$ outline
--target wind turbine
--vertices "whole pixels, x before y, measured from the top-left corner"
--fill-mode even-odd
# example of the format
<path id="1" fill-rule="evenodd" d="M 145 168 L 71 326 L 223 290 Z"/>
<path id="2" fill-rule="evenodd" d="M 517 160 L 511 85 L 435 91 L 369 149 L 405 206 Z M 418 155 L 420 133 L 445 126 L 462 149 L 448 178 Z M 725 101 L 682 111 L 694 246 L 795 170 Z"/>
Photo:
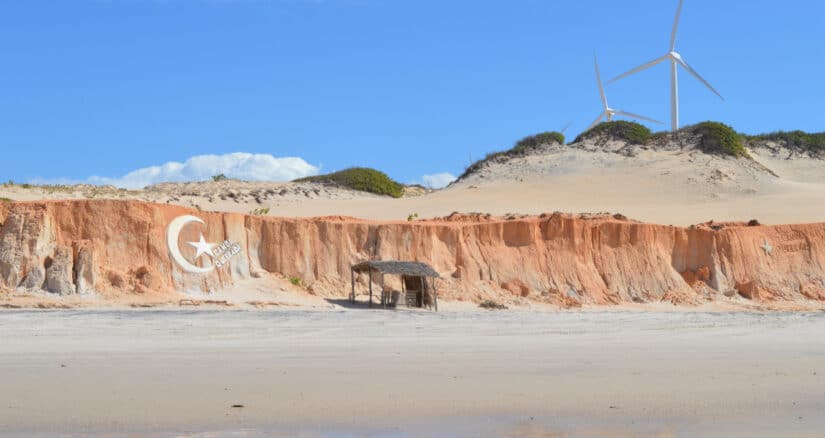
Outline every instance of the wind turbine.
<path id="1" fill-rule="evenodd" d="M 603 84 L 597 59 L 594 54 L 594 60 L 596 76 L 602 101 L 604 108 L 604 110 L 598 117 L 584 132 L 588 131 L 596 127 L 604 118 L 608 122 L 613 121 L 614 116 L 622 116 L 633 119 L 639 119 L 659 124 L 663 123 L 656 120 L 639 115 L 620 110 L 613 109 L 609 106 Z"/>
<path id="2" fill-rule="evenodd" d="M 679 104 L 678 81 L 678 66 L 682 66 L 689 73 L 705 85 L 711 91 L 724 101 L 724 97 L 707 81 L 695 70 L 685 62 L 680 54 L 676 50 L 676 40 L 679 22 L 683 6 L 684 0 L 679 0 L 679 5 L 673 27 L 670 44 L 670 51 L 663 56 L 627 72 L 607 82 L 609 84 L 647 69 L 666 61 L 670 61 L 671 67 L 671 128 L 674 133 L 679 129 Z"/>

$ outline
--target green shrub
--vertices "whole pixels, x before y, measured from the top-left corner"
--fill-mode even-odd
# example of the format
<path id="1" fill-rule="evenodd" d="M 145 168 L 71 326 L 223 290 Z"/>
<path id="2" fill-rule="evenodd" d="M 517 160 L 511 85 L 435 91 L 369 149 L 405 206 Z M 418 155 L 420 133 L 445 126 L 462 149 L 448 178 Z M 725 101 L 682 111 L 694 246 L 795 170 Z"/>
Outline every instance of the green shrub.
<path id="1" fill-rule="evenodd" d="M 25 189 L 31 189 L 32 187 L 32 185 L 27 183 L 26 184 L 22 184 L 21 187 Z"/>
<path id="2" fill-rule="evenodd" d="M 458 178 L 459 180 L 480 169 L 487 162 L 499 159 L 504 159 L 523 156 L 545 145 L 551 145 L 555 143 L 565 145 L 565 136 L 558 132 L 545 132 L 524 138 L 518 142 L 510 150 L 489 153 L 481 160 L 475 162 L 468 166 L 463 174 Z"/>
<path id="3" fill-rule="evenodd" d="M 213 175 L 212 178 L 213 182 L 217 182 L 224 181 L 228 180 L 228 177 L 224 174 Z"/>
<path id="4" fill-rule="evenodd" d="M 739 134 L 731 127 L 725 124 L 718 122 L 713 122 L 707 121 L 683 129 L 701 137 L 701 142 L 700 146 L 705 153 L 719 153 L 733 156 L 738 158 L 749 156 L 744 146 L 743 136 Z"/>
<path id="5" fill-rule="evenodd" d="M 13 202 L 13 200 L 9 198 L 5 197 L 0 197 L 0 202 L 8 203 Z"/>
<path id="6" fill-rule="evenodd" d="M 410 222 L 415 221 L 419 217 L 418 213 L 413 213 L 409 215 L 408 216 L 407 221 Z"/>
<path id="7" fill-rule="evenodd" d="M 818 153 L 825 152 L 825 133 L 807 133 L 799 130 L 787 132 L 781 131 L 749 137 L 750 141 L 767 141 L 784 142 L 788 148 L 796 148 Z"/>
<path id="8" fill-rule="evenodd" d="M 593 128 L 581 134 L 575 139 L 575 144 L 582 140 L 602 135 L 606 135 L 613 138 L 626 141 L 635 144 L 643 145 L 652 139 L 653 135 L 647 127 L 638 123 L 627 121 L 613 121 L 599 124 Z"/>
<path id="9" fill-rule="evenodd" d="M 303 178 L 295 180 L 295 182 L 309 182 L 330 183 L 349 188 L 355 190 L 362 191 L 399 198 L 403 195 L 403 186 L 399 183 L 393 180 L 386 174 L 377 170 L 368 168 L 358 168 L 356 167 L 329 174 Z"/>
<path id="10" fill-rule="evenodd" d="M 525 153 L 536 149 L 542 146 L 556 143 L 561 145 L 565 144 L 565 136 L 558 132 L 545 132 L 539 134 L 527 137 L 517 142 L 513 148 L 509 152 L 516 154 L 519 153 Z"/>
<path id="11" fill-rule="evenodd" d="M 299 277 L 291 277 L 289 280 L 291 284 L 298 287 L 302 287 L 302 285 L 303 283 L 301 278 Z"/>
<path id="12" fill-rule="evenodd" d="M 270 208 L 257 208 L 250 211 L 250 215 L 260 216 L 261 215 L 268 215 L 270 211 Z"/>

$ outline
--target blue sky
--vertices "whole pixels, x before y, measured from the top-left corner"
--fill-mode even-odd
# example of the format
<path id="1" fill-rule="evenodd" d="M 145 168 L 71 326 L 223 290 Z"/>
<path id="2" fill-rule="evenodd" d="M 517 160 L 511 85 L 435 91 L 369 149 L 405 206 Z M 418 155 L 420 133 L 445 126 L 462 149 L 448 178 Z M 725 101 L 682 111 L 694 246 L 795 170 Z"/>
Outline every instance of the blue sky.
<path id="1" fill-rule="evenodd" d="M 677 0 L 602 1 L 489 0 L 96 0 L 53 1 L 21 0 L 0 3 L 0 124 L 0 179 L 86 181 L 91 176 L 118 178 L 137 169 L 212 154 L 217 161 L 233 151 L 272 157 L 300 157 L 316 171 L 331 171 L 354 165 L 378 167 L 402 182 L 418 181 L 424 174 L 461 173 L 470 160 L 507 147 L 523 136 L 572 124 L 567 136 L 574 136 L 597 116 L 601 108 L 591 63 L 596 52 L 606 79 L 665 53 Z M 727 98 L 724 103 L 683 73 L 681 81 L 682 124 L 719 119 L 748 134 L 783 129 L 824 130 L 825 4 L 809 0 L 722 2 L 710 0 L 686 0 L 677 47 L 681 54 Z M 612 106 L 668 121 L 668 68 L 662 65 L 607 88 Z M 204 171 L 197 167 L 189 176 L 202 177 Z M 270 161 L 252 161 L 265 168 Z"/>

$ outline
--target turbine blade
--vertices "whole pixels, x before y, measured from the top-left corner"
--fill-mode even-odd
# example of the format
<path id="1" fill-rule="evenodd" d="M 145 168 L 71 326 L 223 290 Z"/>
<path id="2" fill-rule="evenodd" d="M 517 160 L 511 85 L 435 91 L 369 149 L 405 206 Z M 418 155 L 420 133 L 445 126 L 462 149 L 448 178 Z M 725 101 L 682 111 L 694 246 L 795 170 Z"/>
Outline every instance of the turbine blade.
<path id="1" fill-rule="evenodd" d="M 598 117 L 584 132 L 587 132 L 599 125 L 602 119 L 605 115 L 607 113 L 603 112 L 601 113 L 600 113 Z"/>
<path id="2" fill-rule="evenodd" d="M 599 67 L 597 59 L 594 54 L 594 61 L 596 76 L 599 88 L 599 90 L 603 105 L 605 109 L 609 108 L 607 100 L 606 95 L 602 81 Z"/>
<path id="3" fill-rule="evenodd" d="M 670 50 L 675 52 L 676 41 L 679 24 L 681 14 L 684 0 L 680 0 L 676 16 L 674 23 L 671 37 L 671 41 Z"/>
<path id="4" fill-rule="evenodd" d="M 669 54 L 663 56 L 629 71 L 616 77 L 612 79 L 607 82 L 609 84 L 637 73 L 652 67 L 662 62 L 669 58 Z"/>
<path id="5" fill-rule="evenodd" d="M 620 110 L 617 110 L 615 114 L 634 119 L 644 120 L 650 122 L 658 124 L 664 124 L 664 123 L 657 120 L 636 114 Z"/>
<path id="6" fill-rule="evenodd" d="M 695 70 L 691 67 L 683 60 L 680 59 L 676 61 L 684 68 L 693 76 L 701 82 L 711 91 L 724 101 L 725 101 L 724 97 L 707 81 Z"/>

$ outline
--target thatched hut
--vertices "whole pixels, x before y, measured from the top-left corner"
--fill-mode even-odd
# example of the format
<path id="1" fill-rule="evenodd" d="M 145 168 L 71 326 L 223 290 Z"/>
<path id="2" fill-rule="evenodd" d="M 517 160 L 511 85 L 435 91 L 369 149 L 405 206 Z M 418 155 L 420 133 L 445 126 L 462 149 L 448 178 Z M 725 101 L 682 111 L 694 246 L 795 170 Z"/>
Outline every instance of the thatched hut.
<path id="1" fill-rule="evenodd" d="M 429 264 L 418 262 L 392 261 L 367 261 L 352 266 L 352 289 L 350 297 L 353 305 L 356 301 L 355 274 L 367 272 L 369 276 L 369 307 L 373 305 L 373 280 L 377 275 L 381 288 L 381 305 L 385 307 L 395 307 L 399 305 L 422 308 L 431 307 L 436 311 L 438 310 L 436 280 L 441 277 Z M 384 276 L 388 275 L 399 275 L 401 279 L 401 291 L 389 291 L 385 289 Z"/>

